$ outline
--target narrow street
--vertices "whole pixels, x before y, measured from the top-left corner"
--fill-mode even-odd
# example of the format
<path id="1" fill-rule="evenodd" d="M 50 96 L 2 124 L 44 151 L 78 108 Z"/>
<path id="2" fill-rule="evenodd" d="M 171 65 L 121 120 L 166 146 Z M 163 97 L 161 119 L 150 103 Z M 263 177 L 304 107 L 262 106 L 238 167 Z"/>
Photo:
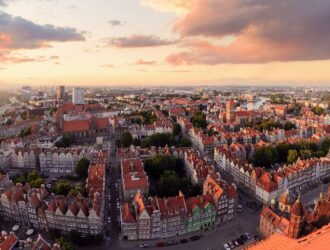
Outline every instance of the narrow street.
<path id="1" fill-rule="evenodd" d="M 107 193 L 111 195 L 109 207 L 108 205 L 107 207 L 108 217 L 110 216 L 111 220 L 110 233 L 110 245 L 111 249 L 119 249 L 119 229 L 120 223 L 117 222 L 118 211 L 117 207 L 117 203 L 119 195 L 118 190 L 119 187 L 118 182 L 118 163 L 116 157 L 116 148 L 115 139 L 111 139 L 110 158 L 110 169 L 108 177 L 107 175 L 106 187 Z M 107 202 L 109 202 L 108 196 L 107 198 Z M 109 224 L 106 217 L 107 224 Z"/>

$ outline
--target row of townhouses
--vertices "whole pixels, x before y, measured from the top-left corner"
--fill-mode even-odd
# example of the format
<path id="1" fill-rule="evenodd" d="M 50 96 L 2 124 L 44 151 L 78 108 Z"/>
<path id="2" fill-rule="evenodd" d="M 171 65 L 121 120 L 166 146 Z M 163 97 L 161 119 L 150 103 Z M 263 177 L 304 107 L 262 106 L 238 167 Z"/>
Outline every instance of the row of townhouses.
<path id="1" fill-rule="evenodd" d="M 184 157 L 184 152 L 188 149 L 185 147 L 176 147 L 174 146 L 170 147 L 167 145 L 164 147 L 160 147 L 152 146 L 149 148 L 143 148 L 139 146 L 137 146 L 131 145 L 130 147 L 126 148 L 118 148 L 117 151 L 117 157 L 118 159 L 137 158 L 144 159 L 155 156 L 159 154 L 164 154 L 171 155 L 177 158 L 183 159 Z"/>
<path id="2" fill-rule="evenodd" d="M 138 191 L 134 197 L 133 201 L 124 203 L 121 210 L 121 224 L 123 240 L 134 240 L 157 239 L 186 234 L 187 233 L 211 230 L 215 225 L 219 225 L 233 219 L 237 200 L 237 191 L 235 185 L 230 185 L 221 180 L 220 175 L 217 173 L 208 176 L 203 184 L 203 195 L 194 197 L 186 198 L 180 191 L 178 196 L 165 198 L 153 197 L 148 198 Z"/>
<path id="3" fill-rule="evenodd" d="M 144 138 L 152 135 L 158 133 L 172 133 L 173 129 L 173 126 L 171 122 L 167 120 L 162 120 L 164 121 L 157 121 L 150 125 L 140 125 L 136 124 L 129 126 L 128 130 L 129 130 L 132 135 L 133 138 L 136 139 Z"/>
<path id="4" fill-rule="evenodd" d="M 298 160 L 295 164 L 282 166 L 278 170 L 271 172 L 263 168 L 255 167 L 247 162 L 243 157 L 238 157 L 233 152 L 230 147 L 224 146 L 215 148 L 214 153 L 214 160 L 219 170 L 230 174 L 233 178 L 235 183 L 249 192 L 264 204 L 269 204 L 273 199 L 277 200 L 280 195 L 287 189 L 291 192 L 299 193 L 311 186 L 321 181 L 322 179 L 330 176 L 330 157 L 328 156 L 318 159 Z"/>
<path id="5" fill-rule="evenodd" d="M 185 151 L 184 157 L 184 161 L 186 173 L 187 177 L 190 178 L 190 181 L 195 184 L 204 182 L 208 175 L 213 175 L 216 171 L 213 165 L 209 164 L 204 158 L 202 158 L 198 152 L 192 149 L 190 149 Z"/>
<path id="6" fill-rule="evenodd" d="M 92 165 L 89 169 L 86 186 L 88 193 L 88 197 L 84 197 L 79 193 L 76 197 L 70 193 L 66 196 L 57 196 L 48 193 L 43 186 L 37 189 L 31 189 L 28 184 L 23 185 L 18 183 L 17 185 L 7 181 L 5 187 L 1 188 L 0 205 L 0 212 L 5 221 L 12 221 L 36 229 L 48 231 L 52 229 L 57 229 L 65 233 L 75 230 L 85 235 L 97 235 L 103 232 L 104 203 L 105 175 L 105 165 Z M 5 182 L 5 177 L 0 177 L 0 183 Z"/>
<path id="7" fill-rule="evenodd" d="M 212 153 L 214 149 L 214 147 L 219 145 L 219 143 L 218 139 L 214 136 L 210 136 L 206 134 L 204 134 L 201 128 L 196 128 L 194 127 L 189 130 L 189 136 L 191 141 L 194 146 L 198 148 L 201 152 L 206 153 Z"/>
<path id="8" fill-rule="evenodd" d="M 1 126 L 0 129 L 0 138 L 4 138 L 2 139 L 8 138 L 19 135 L 21 131 L 31 126 L 33 126 L 35 125 L 40 127 L 44 125 L 44 121 L 43 118 L 41 118 L 37 120 L 23 120 L 18 122 L 11 125 L 5 126 Z"/>
<path id="9" fill-rule="evenodd" d="M 6 155 L 9 159 L 9 169 L 11 172 L 24 171 L 38 170 L 43 174 L 47 176 L 67 176 L 75 174 L 75 167 L 80 159 L 85 158 L 89 159 L 92 162 L 94 158 L 99 160 L 104 152 L 101 150 L 96 150 L 92 148 L 78 147 L 80 148 L 55 148 L 57 147 L 49 148 L 26 147 L 22 148 L 16 148 L 10 151 L 10 153 Z M 102 162 L 107 165 L 106 159 L 109 157 L 105 156 L 105 161 Z"/>

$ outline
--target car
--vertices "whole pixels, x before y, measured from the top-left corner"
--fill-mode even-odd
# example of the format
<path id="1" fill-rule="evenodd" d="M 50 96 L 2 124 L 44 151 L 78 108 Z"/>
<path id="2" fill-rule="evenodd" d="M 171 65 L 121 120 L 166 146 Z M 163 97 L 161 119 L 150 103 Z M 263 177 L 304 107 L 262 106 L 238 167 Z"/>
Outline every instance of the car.
<path id="1" fill-rule="evenodd" d="M 245 243 L 242 239 L 238 238 L 236 240 L 240 245 L 244 245 L 244 243 Z"/>
<path id="2" fill-rule="evenodd" d="M 173 240 L 174 241 L 169 241 L 168 240 L 167 245 L 176 245 L 177 243 L 177 242 Z"/>
<path id="3" fill-rule="evenodd" d="M 165 242 L 161 241 L 157 241 L 159 242 L 156 242 L 156 246 L 159 247 L 164 247 L 165 246 Z"/>
<path id="4" fill-rule="evenodd" d="M 235 239 L 233 242 L 236 247 L 240 245 Z"/>
<path id="5" fill-rule="evenodd" d="M 181 243 L 183 244 L 188 242 L 188 240 L 186 239 L 181 239 L 180 242 Z"/>
<path id="6" fill-rule="evenodd" d="M 245 232 L 246 237 L 249 239 L 251 239 L 251 237 L 249 233 Z"/>
<path id="7" fill-rule="evenodd" d="M 244 241 L 244 242 L 248 240 L 247 236 L 243 234 L 244 235 L 240 235 L 240 239 Z"/>
<path id="8" fill-rule="evenodd" d="M 226 242 L 223 246 L 225 250 L 230 250 L 231 249 L 229 245 L 228 245 Z"/>
<path id="9" fill-rule="evenodd" d="M 149 244 L 142 244 L 141 243 L 140 248 L 148 248 L 149 246 Z"/>
<path id="10" fill-rule="evenodd" d="M 230 241 L 227 243 L 231 249 L 235 248 L 235 246 L 233 242 Z"/>
<path id="11" fill-rule="evenodd" d="M 190 240 L 193 241 L 199 240 L 201 237 L 197 235 L 195 236 L 190 237 Z"/>

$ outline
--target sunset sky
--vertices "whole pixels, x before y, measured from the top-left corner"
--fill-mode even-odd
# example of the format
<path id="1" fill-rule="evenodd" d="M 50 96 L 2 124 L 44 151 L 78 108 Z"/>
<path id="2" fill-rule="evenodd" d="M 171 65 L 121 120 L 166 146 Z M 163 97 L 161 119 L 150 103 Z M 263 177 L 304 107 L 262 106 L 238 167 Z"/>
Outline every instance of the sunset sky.
<path id="1" fill-rule="evenodd" d="M 235 84 L 309 84 L 329 85 L 330 78 L 330 0 L 280 0 L 276 1 L 256 0 L 0 0 L 0 85 L 29 84 L 106 85 L 122 86 L 127 85 L 140 86 L 144 85 Z"/>

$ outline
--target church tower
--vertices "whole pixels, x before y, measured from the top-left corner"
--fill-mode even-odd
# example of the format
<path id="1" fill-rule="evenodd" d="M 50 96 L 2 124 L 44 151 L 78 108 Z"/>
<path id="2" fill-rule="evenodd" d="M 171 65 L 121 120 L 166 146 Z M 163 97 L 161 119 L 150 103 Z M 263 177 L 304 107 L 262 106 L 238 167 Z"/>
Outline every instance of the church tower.
<path id="1" fill-rule="evenodd" d="M 228 102 L 227 100 L 226 107 L 226 123 L 229 124 L 234 122 L 235 116 L 235 104 L 233 99 L 231 98 Z"/>
<path id="2" fill-rule="evenodd" d="M 289 237 L 296 239 L 300 237 L 301 231 L 304 221 L 304 208 L 300 201 L 300 197 L 298 197 L 291 209 L 290 220 L 288 234 Z"/>

